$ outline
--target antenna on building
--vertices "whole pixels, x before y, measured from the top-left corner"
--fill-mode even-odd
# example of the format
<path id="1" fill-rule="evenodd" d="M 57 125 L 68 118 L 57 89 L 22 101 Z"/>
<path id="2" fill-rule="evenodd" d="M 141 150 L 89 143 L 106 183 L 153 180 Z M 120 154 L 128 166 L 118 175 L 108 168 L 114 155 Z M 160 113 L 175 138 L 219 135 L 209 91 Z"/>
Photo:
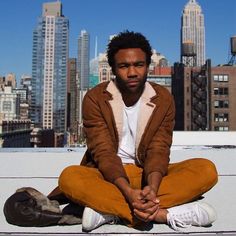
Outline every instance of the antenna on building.
<path id="1" fill-rule="evenodd" d="M 231 57 L 228 63 L 228 65 L 236 65 L 236 36 L 234 36 L 230 38 L 230 43 L 231 53 Z"/>
<path id="2" fill-rule="evenodd" d="M 95 38 L 95 57 L 93 58 L 97 58 L 97 35 Z"/>

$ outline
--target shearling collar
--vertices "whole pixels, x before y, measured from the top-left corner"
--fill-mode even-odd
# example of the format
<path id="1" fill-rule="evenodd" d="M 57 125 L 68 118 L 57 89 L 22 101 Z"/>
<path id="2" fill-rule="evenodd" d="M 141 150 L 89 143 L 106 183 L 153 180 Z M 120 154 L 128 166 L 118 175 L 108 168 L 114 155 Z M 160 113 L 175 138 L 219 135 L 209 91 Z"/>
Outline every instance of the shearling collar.
<path id="1" fill-rule="evenodd" d="M 145 82 L 145 87 L 140 99 L 141 99 L 140 109 L 138 117 L 137 131 L 136 136 L 136 151 L 138 147 L 142 136 L 150 118 L 156 106 L 157 105 L 151 102 L 154 97 L 156 97 L 157 94 L 149 82 Z M 110 93 L 111 94 L 113 99 L 108 101 L 110 104 L 113 112 L 117 130 L 118 132 L 119 139 L 120 141 L 122 137 L 123 117 L 123 113 L 124 105 L 121 94 L 116 85 L 114 81 L 110 81 L 107 87 L 106 91 Z"/>
<path id="2" fill-rule="evenodd" d="M 146 81 L 144 90 L 141 96 L 141 98 L 147 100 L 152 101 L 150 100 L 158 94 L 156 92 L 148 81 L 147 83 Z M 111 80 L 108 84 L 107 89 L 106 87 L 106 91 L 110 93 L 114 99 L 115 98 L 122 97 L 120 92 L 117 87 L 115 83 L 115 81 Z"/>

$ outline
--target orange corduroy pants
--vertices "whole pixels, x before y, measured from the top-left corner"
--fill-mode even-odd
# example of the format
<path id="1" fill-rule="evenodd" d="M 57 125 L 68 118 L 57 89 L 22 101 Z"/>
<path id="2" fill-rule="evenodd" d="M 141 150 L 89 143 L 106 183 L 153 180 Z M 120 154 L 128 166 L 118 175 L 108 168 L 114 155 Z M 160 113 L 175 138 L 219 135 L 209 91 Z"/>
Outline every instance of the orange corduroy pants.
<path id="1" fill-rule="evenodd" d="M 72 201 L 94 209 L 95 210 L 104 213 L 118 216 L 130 225 L 135 225 L 132 211 L 124 197 L 116 186 L 109 182 L 105 181 L 98 169 L 84 166 L 74 165 L 64 169 L 59 178 L 59 189 Z M 195 158 L 176 163 L 169 164 L 167 175 L 163 177 L 161 184 L 158 191 L 157 195 L 160 200 L 160 208 L 167 208 L 189 202 L 198 198 L 204 193 L 213 187 L 217 182 L 217 177 L 218 177 L 215 165 L 209 160 L 202 158 Z M 125 170 L 129 179 L 131 187 L 138 189 L 141 189 L 142 168 L 130 164 L 128 165 L 124 165 Z"/>

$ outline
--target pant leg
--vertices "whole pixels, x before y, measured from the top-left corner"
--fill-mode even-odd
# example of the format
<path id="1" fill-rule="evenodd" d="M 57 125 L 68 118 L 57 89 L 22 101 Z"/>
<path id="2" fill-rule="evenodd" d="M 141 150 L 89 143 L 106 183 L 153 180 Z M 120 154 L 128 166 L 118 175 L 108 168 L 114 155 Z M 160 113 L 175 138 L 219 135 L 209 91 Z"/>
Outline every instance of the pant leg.
<path id="1" fill-rule="evenodd" d="M 124 220 L 128 224 L 132 224 L 133 218 L 130 208 L 124 197 L 116 186 L 109 182 L 105 181 L 101 173 L 95 168 L 91 168 L 83 166 L 69 166 L 64 170 L 60 176 L 59 181 L 59 187 L 62 192 L 71 200 L 75 202 L 94 209 L 101 212 L 118 216 Z M 130 164 L 127 172 L 130 173 L 130 178 L 133 187 L 140 182 L 141 177 L 138 178 L 140 179 L 135 178 L 136 174 L 131 170 L 134 169 L 140 172 L 140 177 L 143 169 L 137 167 L 133 165 L 133 169 Z"/>
<path id="2" fill-rule="evenodd" d="M 161 208 L 167 208 L 178 205 L 186 203 L 199 198 L 203 194 L 213 187 L 217 183 L 218 177 L 217 171 L 215 165 L 209 160 L 201 158 L 193 158 L 178 163 L 170 164 L 168 168 L 168 175 L 164 177 L 162 181 L 158 192 L 158 196 L 161 204 Z"/>
<path id="3" fill-rule="evenodd" d="M 94 168 L 90 168 L 82 166 L 70 166 L 63 171 L 59 179 L 59 186 L 61 190 L 67 197 L 73 201 L 92 208 L 96 210 L 104 213 L 116 215 L 128 222 L 130 225 L 134 224 L 134 219 L 130 208 L 125 199 L 117 187 L 106 181 L 98 170 Z M 164 177 L 157 194 L 160 199 L 161 208 L 167 208 L 185 203 L 193 200 L 197 198 L 207 191 L 217 183 L 217 173 L 214 164 L 208 160 L 199 158 L 196 158 L 177 163 L 170 164 L 168 170 L 168 175 Z M 126 165 L 125 169 L 130 181 L 131 187 L 139 189 L 141 188 L 142 169 L 134 165 Z"/>

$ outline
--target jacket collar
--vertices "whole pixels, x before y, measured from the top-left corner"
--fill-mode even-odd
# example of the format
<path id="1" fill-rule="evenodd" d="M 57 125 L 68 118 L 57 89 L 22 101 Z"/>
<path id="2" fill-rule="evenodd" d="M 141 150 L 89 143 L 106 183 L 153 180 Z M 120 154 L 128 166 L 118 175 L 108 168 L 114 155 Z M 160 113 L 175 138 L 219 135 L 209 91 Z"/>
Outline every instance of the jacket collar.
<path id="1" fill-rule="evenodd" d="M 140 109 L 138 117 L 137 131 L 136 136 L 136 145 L 135 143 L 136 149 L 136 151 L 140 143 L 142 136 L 150 118 L 153 112 L 156 107 L 156 104 L 152 103 L 152 101 L 157 95 L 156 91 L 153 88 L 149 82 L 146 82 L 144 90 L 142 95 L 140 99 L 141 99 Z M 106 91 L 110 93 L 112 97 L 112 98 L 109 102 L 111 106 L 113 113 L 119 138 L 120 141 L 122 137 L 123 119 L 123 112 L 119 112 L 124 110 L 124 105 L 121 94 L 116 85 L 114 81 L 110 81 L 107 87 Z"/>
<path id="2" fill-rule="evenodd" d="M 150 101 L 157 96 L 157 94 L 155 90 L 153 88 L 149 82 L 146 82 L 144 90 L 142 95 L 141 98 L 147 101 Z M 122 98 L 121 95 L 121 94 L 116 85 L 114 80 L 111 80 L 108 84 L 105 90 L 111 94 L 113 98 Z"/>

